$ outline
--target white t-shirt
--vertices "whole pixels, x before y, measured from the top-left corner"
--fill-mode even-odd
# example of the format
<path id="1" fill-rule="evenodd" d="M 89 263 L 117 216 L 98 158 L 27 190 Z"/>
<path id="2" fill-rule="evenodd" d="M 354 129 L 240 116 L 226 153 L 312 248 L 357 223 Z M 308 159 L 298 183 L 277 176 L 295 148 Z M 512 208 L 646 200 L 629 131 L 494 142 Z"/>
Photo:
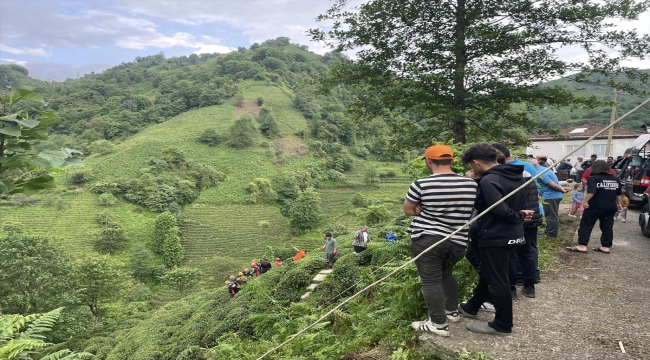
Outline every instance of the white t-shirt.
<path id="1" fill-rule="evenodd" d="M 368 236 L 367 232 L 363 232 L 363 242 L 366 243 L 368 242 Z"/>

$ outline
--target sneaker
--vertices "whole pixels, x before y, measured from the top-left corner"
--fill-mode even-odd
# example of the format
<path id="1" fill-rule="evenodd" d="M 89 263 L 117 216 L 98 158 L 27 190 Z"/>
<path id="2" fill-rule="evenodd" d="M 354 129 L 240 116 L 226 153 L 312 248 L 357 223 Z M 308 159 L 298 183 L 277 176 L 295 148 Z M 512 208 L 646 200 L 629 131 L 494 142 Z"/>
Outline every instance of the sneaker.
<path id="1" fill-rule="evenodd" d="M 493 304 L 489 302 L 484 302 L 481 306 L 479 310 L 479 311 L 490 312 L 494 313 L 495 312 L 495 308 Z"/>
<path id="2" fill-rule="evenodd" d="M 448 321 L 453 323 L 458 322 L 461 320 L 460 313 L 456 310 L 452 311 L 444 311 L 446 312 L 446 316 L 448 320 Z"/>
<path id="3" fill-rule="evenodd" d="M 625 217 L 621 217 L 621 221 L 622 223 L 626 223 L 626 218 Z"/>
<path id="4" fill-rule="evenodd" d="M 618 217 L 616 216 L 615 215 L 613 220 L 616 221 L 618 220 Z"/>
<path id="5" fill-rule="evenodd" d="M 516 288 L 511 288 L 511 292 L 512 300 L 519 300 L 519 296 L 518 296 Z"/>
<path id="6" fill-rule="evenodd" d="M 570 217 L 578 217 L 575 215 L 569 214 Z"/>
<path id="7" fill-rule="evenodd" d="M 491 334 L 495 335 L 508 336 L 512 334 L 498 331 L 495 329 L 489 326 L 490 325 L 486 322 L 481 322 L 483 323 L 472 323 L 467 325 L 467 329 L 473 332 L 485 334 Z"/>
<path id="8" fill-rule="evenodd" d="M 522 290 L 522 294 L 526 297 L 531 298 L 535 298 L 535 290 L 534 286 L 524 286 Z"/>
<path id="9" fill-rule="evenodd" d="M 424 320 L 426 321 L 413 322 L 411 326 L 416 331 L 432 333 L 438 335 L 446 337 L 450 336 L 449 328 L 448 324 L 438 325 L 431 322 L 430 319 Z"/>
<path id="10" fill-rule="evenodd" d="M 459 313 L 466 317 L 473 318 L 478 318 L 478 315 L 476 314 L 472 314 L 465 310 L 463 307 L 466 303 L 465 302 L 460 304 L 459 304 L 457 309 Z"/>

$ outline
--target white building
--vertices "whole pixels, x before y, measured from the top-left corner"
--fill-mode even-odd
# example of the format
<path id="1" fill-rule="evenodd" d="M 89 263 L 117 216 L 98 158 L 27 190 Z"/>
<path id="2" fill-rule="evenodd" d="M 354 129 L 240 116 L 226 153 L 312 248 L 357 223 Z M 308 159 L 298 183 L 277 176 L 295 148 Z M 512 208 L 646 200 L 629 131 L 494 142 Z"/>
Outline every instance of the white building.
<path id="1" fill-rule="evenodd" d="M 593 124 L 587 124 L 560 130 L 558 134 L 548 134 L 550 133 L 528 135 L 532 143 L 526 150 L 527 153 L 535 155 L 540 154 L 544 154 L 548 157 L 554 159 L 559 159 L 564 155 L 575 149 L 586 140 L 605 127 L 605 125 Z M 609 130 L 594 139 L 578 150 L 571 158 L 576 158 L 580 156 L 586 159 L 593 154 L 597 154 L 599 158 L 610 156 L 616 157 L 623 155 L 625 151 L 637 137 L 647 133 L 645 132 L 615 127 L 613 133 L 610 154 L 606 154 L 607 139 Z"/>

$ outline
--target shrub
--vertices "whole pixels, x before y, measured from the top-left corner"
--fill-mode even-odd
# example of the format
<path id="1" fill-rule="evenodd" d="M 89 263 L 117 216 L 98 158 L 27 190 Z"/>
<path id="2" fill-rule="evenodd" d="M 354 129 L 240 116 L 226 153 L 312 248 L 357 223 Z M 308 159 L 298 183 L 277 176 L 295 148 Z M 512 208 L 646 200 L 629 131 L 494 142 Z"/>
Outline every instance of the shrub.
<path id="1" fill-rule="evenodd" d="M 394 170 L 389 170 L 385 172 L 380 174 L 379 176 L 382 178 L 392 178 L 396 177 L 397 174 L 396 173 Z"/>
<path id="2" fill-rule="evenodd" d="M 105 194 L 103 193 L 117 194 L 121 193 L 121 190 L 117 182 L 112 182 L 108 181 L 110 182 L 98 182 L 92 185 L 90 189 L 91 192 L 97 194 Z"/>
<path id="3" fill-rule="evenodd" d="M 333 266 L 332 277 L 339 284 L 339 288 L 343 290 L 347 289 L 357 282 L 361 270 L 358 264 L 356 259 L 357 255 L 350 254 L 340 257 Z M 354 291 L 354 288 L 348 290 L 348 292 Z"/>
<path id="4" fill-rule="evenodd" d="M 258 121 L 260 125 L 259 130 L 265 137 L 270 138 L 276 137 L 280 134 L 277 122 L 273 114 L 271 107 L 265 105 L 260 111 Z"/>
<path id="5" fill-rule="evenodd" d="M 366 207 L 370 205 L 370 201 L 361 193 L 357 193 L 351 197 L 351 204 L 356 207 Z"/>
<path id="6" fill-rule="evenodd" d="M 179 238 L 180 231 L 178 227 L 172 227 L 167 235 L 164 240 L 162 250 L 162 262 L 167 268 L 171 268 L 175 266 L 179 265 L 183 258 L 183 250 L 180 244 L 180 236 Z"/>
<path id="7" fill-rule="evenodd" d="M 8 222 L 3 223 L 2 226 L 3 231 L 10 235 L 16 235 L 23 234 L 25 231 L 25 227 L 23 223 L 19 222 L 8 221 Z"/>
<path id="8" fill-rule="evenodd" d="M 95 247 L 98 252 L 103 253 L 113 253 L 122 249 L 125 245 L 128 240 L 127 232 L 117 223 L 113 223 L 101 229 L 98 239 L 95 242 Z"/>
<path id="9" fill-rule="evenodd" d="M 25 206 L 26 206 L 35 202 L 39 200 L 40 199 L 35 196 L 27 196 L 21 193 L 18 193 L 13 195 L 11 199 L 13 203 L 18 205 Z"/>
<path id="10" fill-rule="evenodd" d="M 134 278 L 144 283 L 152 285 L 157 285 L 160 281 L 160 277 L 165 274 L 165 269 L 162 265 L 156 264 L 154 255 L 152 253 L 143 243 L 137 243 L 132 246 L 131 251 L 127 265 L 127 269 Z"/>
<path id="11" fill-rule="evenodd" d="M 161 279 L 163 282 L 171 285 L 178 291 L 182 294 L 185 294 L 187 290 L 188 290 L 195 286 L 201 278 L 202 274 L 200 270 L 195 268 L 185 267 L 174 267 L 173 269 L 168 271 Z"/>
<path id="12" fill-rule="evenodd" d="M 108 140 L 102 139 L 94 141 L 90 146 L 90 149 L 92 153 L 98 154 L 101 155 L 105 155 L 111 153 L 115 151 L 115 146 L 113 143 Z"/>
<path id="13" fill-rule="evenodd" d="M 253 118 L 249 115 L 246 114 L 241 117 L 230 127 L 229 132 L 229 138 L 227 142 L 230 147 L 240 149 L 252 146 L 254 143 L 254 136 L 257 131 L 253 123 Z"/>
<path id="14" fill-rule="evenodd" d="M 312 187 L 300 193 L 300 194 L 289 211 L 290 217 L 290 224 L 291 228 L 299 232 L 301 232 L 315 228 L 320 225 L 323 216 L 320 204 L 322 203 L 319 195 Z"/>
<path id="15" fill-rule="evenodd" d="M 268 203 L 276 200 L 277 196 L 276 192 L 272 190 L 270 180 L 263 178 L 256 178 L 254 181 L 249 183 L 246 190 L 249 192 L 248 203 L 260 203 L 264 202 Z"/>
<path id="16" fill-rule="evenodd" d="M 297 302 L 304 291 L 304 288 L 310 285 L 312 278 L 311 274 L 299 268 L 293 268 L 285 273 L 280 281 L 275 288 L 275 292 L 276 300 L 285 300 L 293 302 Z"/>
<path id="17" fill-rule="evenodd" d="M 79 186 L 84 184 L 91 180 L 92 179 L 90 173 L 87 171 L 77 171 L 79 172 L 74 172 L 70 175 L 69 180 L 71 184 Z"/>
<path id="18" fill-rule="evenodd" d="M 208 128 L 202 133 L 198 139 L 198 141 L 205 144 L 209 146 L 216 146 L 220 144 L 225 141 L 225 138 L 217 133 L 215 129 L 211 128 Z"/>
<path id="19" fill-rule="evenodd" d="M 262 97 L 258 97 L 257 100 L 257 104 L 258 106 L 262 106 L 264 102 L 264 99 Z"/>
<path id="20" fill-rule="evenodd" d="M 338 183 L 345 183 L 347 179 L 346 180 L 346 176 L 342 173 L 336 170 L 330 169 L 331 170 L 327 170 L 326 175 L 328 179 L 334 181 Z"/>
<path id="21" fill-rule="evenodd" d="M 168 211 L 157 216 L 155 221 L 154 228 L 153 238 L 152 243 L 152 248 L 155 253 L 159 254 L 163 254 L 163 245 L 167 236 L 173 228 L 177 226 L 177 219 Z"/>
<path id="22" fill-rule="evenodd" d="M 390 218 L 390 214 L 387 208 L 383 205 L 372 205 L 368 206 L 365 214 L 365 218 L 366 224 L 371 225 L 379 224 L 386 222 Z"/>
<path id="23" fill-rule="evenodd" d="M 117 204 L 117 199 L 113 194 L 109 193 L 104 193 L 99 196 L 99 203 L 101 206 L 105 206 L 107 207 L 112 206 Z"/>
<path id="24" fill-rule="evenodd" d="M 108 210 L 104 210 L 98 215 L 97 220 L 98 223 L 103 226 L 108 226 L 111 224 L 117 223 L 119 221 L 118 220 L 115 214 Z"/>
<path id="25" fill-rule="evenodd" d="M 273 249 L 273 258 L 279 258 L 283 261 L 285 261 L 291 259 L 295 256 L 295 250 L 288 248 L 277 248 Z"/>
<path id="26" fill-rule="evenodd" d="M 366 170 L 364 177 L 364 181 L 366 185 L 371 186 L 372 186 L 376 185 L 379 181 L 379 175 L 378 170 L 373 166 L 369 166 Z"/>
<path id="27" fill-rule="evenodd" d="M 141 283 L 137 283 L 131 290 L 128 296 L 128 300 L 137 302 L 148 301 L 153 295 L 152 290 L 146 285 Z"/>
<path id="28" fill-rule="evenodd" d="M 234 104 L 235 106 L 240 108 L 243 107 L 244 103 L 244 97 L 242 94 L 238 94 L 235 96 L 235 100 Z"/>
<path id="29" fill-rule="evenodd" d="M 346 235 L 350 233 L 350 231 L 345 225 L 338 223 L 332 223 L 323 227 L 323 232 L 324 234 L 328 232 L 330 232 L 335 238 L 342 235 Z"/>

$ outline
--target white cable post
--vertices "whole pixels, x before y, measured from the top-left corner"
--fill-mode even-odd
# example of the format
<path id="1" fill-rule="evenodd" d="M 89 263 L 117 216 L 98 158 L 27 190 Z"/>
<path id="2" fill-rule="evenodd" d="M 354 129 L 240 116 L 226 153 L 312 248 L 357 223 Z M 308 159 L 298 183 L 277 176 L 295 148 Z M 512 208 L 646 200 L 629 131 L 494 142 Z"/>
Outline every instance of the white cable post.
<path id="1" fill-rule="evenodd" d="M 405 263 L 378 280 L 367 286 L 343 301 L 313 323 L 296 333 L 280 344 L 260 356 L 257 360 L 261 360 L 275 351 L 279 349 L 331 315 L 335 311 L 341 308 L 355 298 L 392 276 L 417 260 L 426 253 L 443 243 L 448 239 L 459 232 L 465 227 L 470 225 L 507 199 L 519 191 L 525 188 L 532 182 L 555 167 L 563 160 L 572 155 L 595 138 L 620 122 L 650 102 L 650 97 L 639 105 L 587 139 L 579 146 L 543 171 L 532 177 L 519 187 L 488 208 L 484 211 L 468 221 L 462 226 Z"/>

